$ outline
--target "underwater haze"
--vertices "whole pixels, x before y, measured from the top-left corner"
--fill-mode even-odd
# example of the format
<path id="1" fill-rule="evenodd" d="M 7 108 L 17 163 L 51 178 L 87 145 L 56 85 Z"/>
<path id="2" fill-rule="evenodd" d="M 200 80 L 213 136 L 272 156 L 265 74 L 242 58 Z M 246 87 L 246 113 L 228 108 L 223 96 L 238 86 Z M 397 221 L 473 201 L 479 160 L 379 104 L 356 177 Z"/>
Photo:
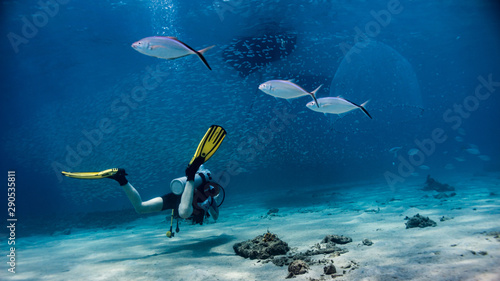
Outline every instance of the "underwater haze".
<path id="1" fill-rule="evenodd" d="M 210 124 L 221 124 L 228 132 L 227 141 L 208 166 L 228 178 L 227 188 L 232 192 L 258 191 L 264 189 L 300 189 L 301 185 L 374 179 L 385 180 L 387 171 L 398 176 L 397 160 L 389 150 L 399 146 L 403 156 L 420 141 L 431 138 L 434 129 L 441 128 L 446 140 L 416 163 L 430 167 L 429 171 L 416 169 L 409 178 L 441 173 L 477 173 L 500 170 L 499 158 L 500 148 L 497 84 L 483 89 L 485 98 L 474 98 L 476 87 L 484 81 L 499 81 L 500 20 L 495 1 L 255 1 L 102 1 L 92 3 L 61 1 L 46 7 L 21 1 L 3 1 L 2 6 L 2 115 L 2 166 L 4 170 L 16 170 L 20 187 L 18 198 L 20 213 L 33 213 L 87 211 L 123 207 L 120 190 L 103 187 L 101 182 L 76 181 L 62 178 L 59 171 L 98 171 L 113 167 L 125 167 L 132 181 L 141 187 L 145 197 L 168 191 L 170 179 L 181 175 L 201 136 Z M 322 84 L 317 97 L 340 96 L 358 105 L 370 99 L 366 107 L 373 121 L 357 109 L 342 116 L 317 113 L 306 109 L 307 97 L 291 100 L 275 99 L 258 90 L 258 84 L 273 79 L 291 79 L 309 92 Z M 217 45 L 204 55 L 214 70 L 210 72 L 194 57 L 169 61 L 141 55 L 129 46 L 141 38 L 154 35 L 176 37 L 197 49 Z M 265 57 L 259 44 L 267 37 L 284 41 L 274 48 L 282 48 L 281 53 Z M 143 92 L 135 91 L 149 76 L 155 83 Z M 279 119 L 279 128 L 272 130 L 270 123 L 277 115 Z M 102 121 L 112 123 L 106 132 L 99 131 Z M 477 147 L 480 155 L 467 153 L 467 149 Z M 454 105 L 464 106 L 464 113 L 456 112 Z M 246 40 L 249 47 L 237 43 Z"/>
<path id="2" fill-rule="evenodd" d="M 114 167 L 126 168 L 130 182 L 139 189 L 144 199 L 169 193 L 170 180 L 184 175 L 184 170 L 205 130 L 214 123 L 223 126 L 228 132 L 225 142 L 207 165 L 227 190 L 226 205 L 239 205 L 230 196 L 240 194 L 266 201 L 259 193 L 267 191 L 300 192 L 302 188 L 341 183 L 380 182 L 395 192 L 409 181 L 424 183 L 428 174 L 438 178 L 498 174 L 500 170 L 500 96 L 500 17 L 497 1 L 321 1 L 154 0 L 150 1 L 86 1 L 54 0 L 44 7 L 45 1 L 1 1 L 1 64 L 2 172 L 16 170 L 17 190 L 17 214 L 21 217 L 130 209 L 130 204 L 117 185 L 108 180 L 87 181 L 63 178 L 59 172 L 99 171 Z M 341 115 L 319 113 L 306 108 L 311 96 L 288 100 L 276 99 L 257 89 L 262 82 L 279 79 L 291 80 L 309 92 L 323 84 L 316 98 L 339 96 L 357 105 L 369 101 L 365 107 L 373 119 L 357 109 Z M 140 54 L 131 47 L 132 43 L 149 36 L 173 36 L 197 50 L 213 45 L 204 55 L 213 70 L 209 70 L 196 56 L 166 60 Z M 293 203 L 272 201 L 276 207 Z M 2 192 L 2 202 L 6 202 L 6 192 Z"/>
<path id="3" fill-rule="evenodd" d="M 499 158 L 500 146 L 497 85 L 483 88 L 488 97 L 474 98 L 476 87 L 485 81 L 499 81 L 500 18 L 494 1 L 188 1 L 106 1 L 87 2 L 54 0 L 48 6 L 20 1 L 2 1 L 2 124 L 2 170 L 16 170 L 21 187 L 18 198 L 20 213 L 33 214 L 124 208 L 120 190 L 103 187 L 101 182 L 82 182 L 62 178 L 59 171 L 98 171 L 113 167 L 125 167 L 132 181 L 143 188 L 144 198 L 168 191 L 170 179 L 181 175 L 201 136 L 210 124 L 219 124 L 228 131 L 228 138 L 208 167 L 225 175 L 230 192 L 257 191 L 263 189 L 298 189 L 305 184 L 344 182 L 373 179 L 384 180 L 386 171 L 398 175 L 398 159 L 388 150 L 400 146 L 403 157 L 419 141 L 432 138 L 433 129 L 440 128 L 447 139 L 415 163 L 431 168 L 427 170 L 416 169 L 405 179 L 441 173 L 477 173 L 500 170 Z M 340 96 L 358 105 L 370 99 L 366 107 L 373 120 L 357 109 L 342 116 L 317 113 L 306 108 L 307 97 L 292 100 L 276 99 L 258 90 L 259 84 L 272 79 L 291 79 L 309 92 L 322 84 L 317 97 Z M 214 71 L 209 71 L 195 56 L 169 61 L 142 55 L 130 47 L 133 42 L 152 35 L 176 37 L 196 49 L 217 45 L 204 55 Z M 154 83 L 144 92 L 134 91 L 150 78 Z M 270 123 L 276 116 L 284 118 L 277 129 L 272 130 Z M 102 121 L 112 123 L 106 132 L 99 131 Z M 263 48 L 281 49 L 271 54 L 263 54 Z M 263 47 L 268 37 L 272 38 L 274 46 Z M 479 155 L 467 153 L 468 148 L 478 148 Z M 464 113 L 455 111 L 455 104 L 464 107 Z"/>
<path id="4" fill-rule="evenodd" d="M 1 123 L 0 170 L 4 175 L 0 197 L 4 218 L 1 235 L 0 280 L 284 280 L 287 276 L 302 280 L 409 280 L 500 280 L 500 5 L 497 0 L 108 0 L 97 1 L 49 0 L 5 0 L 0 3 L 0 109 Z M 186 174 L 186 168 L 208 128 L 215 123 L 228 131 L 223 143 L 205 165 L 219 185 L 196 187 L 197 197 L 203 189 L 205 201 L 171 195 L 170 182 Z M 129 185 L 117 172 L 114 179 L 82 179 L 66 177 L 60 172 L 97 172 L 113 168 L 125 168 Z M 193 220 L 178 218 L 191 215 L 194 206 Z"/>

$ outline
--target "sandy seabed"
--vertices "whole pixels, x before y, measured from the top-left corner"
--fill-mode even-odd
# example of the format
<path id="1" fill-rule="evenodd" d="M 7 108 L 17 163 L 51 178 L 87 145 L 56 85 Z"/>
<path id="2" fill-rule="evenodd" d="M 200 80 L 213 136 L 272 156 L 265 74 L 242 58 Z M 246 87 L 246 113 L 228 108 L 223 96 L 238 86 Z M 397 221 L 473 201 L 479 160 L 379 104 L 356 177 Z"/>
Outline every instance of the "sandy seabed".
<path id="1" fill-rule="evenodd" d="M 217 223 L 207 223 L 202 226 L 181 222 L 180 232 L 170 239 L 164 236 L 169 227 L 165 219 L 167 212 L 141 219 L 109 229 L 73 229 L 69 235 L 38 235 L 18 238 L 16 242 L 16 274 L 8 272 L 8 264 L 2 262 L 1 280 L 251 280 L 284 280 L 288 273 L 287 268 L 256 260 L 251 260 L 235 255 L 233 243 L 251 239 L 268 231 L 276 234 L 296 252 L 306 251 L 330 234 L 343 235 L 353 238 L 353 242 L 338 246 L 349 251 L 339 256 L 317 255 L 313 259 L 332 259 L 341 276 L 334 278 L 323 275 L 323 265 L 312 265 L 308 273 L 296 276 L 294 280 L 500 280 L 500 240 L 493 235 L 500 233 L 500 176 L 494 175 L 486 177 L 473 177 L 444 181 L 456 187 L 457 196 L 443 199 L 433 198 L 436 192 L 422 191 L 422 182 L 406 183 L 395 190 L 384 184 L 363 183 L 340 186 L 318 186 L 298 191 L 279 192 L 271 190 L 257 198 L 241 197 L 225 198 L 230 202 L 221 208 L 221 217 Z M 404 218 L 418 214 L 438 222 L 436 227 L 406 229 Z M 274 217 L 266 215 L 274 201 L 279 210 Z M 366 246 L 361 243 L 363 239 L 370 239 L 374 245 Z M 443 216 L 449 220 L 440 221 Z"/>

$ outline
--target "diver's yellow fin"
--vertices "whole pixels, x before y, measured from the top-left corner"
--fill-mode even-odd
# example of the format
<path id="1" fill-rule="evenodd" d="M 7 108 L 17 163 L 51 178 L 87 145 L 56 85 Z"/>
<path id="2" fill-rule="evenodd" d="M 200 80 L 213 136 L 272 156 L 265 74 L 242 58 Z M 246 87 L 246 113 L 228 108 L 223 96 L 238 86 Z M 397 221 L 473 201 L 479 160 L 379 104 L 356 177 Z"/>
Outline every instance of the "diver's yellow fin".
<path id="1" fill-rule="evenodd" d="M 202 164 L 208 160 L 217 150 L 226 136 L 226 131 L 220 126 L 216 125 L 212 125 L 207 131 L 197 148 L 196 152 L 189 164 L 190 166 L 194 161 L 195 159 L 200 158 L 204 161 L 200 164 Z"/>
<path id="2" fill-rule="evenodd" d="M 62 171 L 61 173 L 65 176 L 73 178 L 86 179 L 99 179 L 111 177 L 117 173 L 119 169 L 117 168 L 112 168 L 114 169 L 109 169 L 98 172 L 73 172 L 75 173 Z"/>

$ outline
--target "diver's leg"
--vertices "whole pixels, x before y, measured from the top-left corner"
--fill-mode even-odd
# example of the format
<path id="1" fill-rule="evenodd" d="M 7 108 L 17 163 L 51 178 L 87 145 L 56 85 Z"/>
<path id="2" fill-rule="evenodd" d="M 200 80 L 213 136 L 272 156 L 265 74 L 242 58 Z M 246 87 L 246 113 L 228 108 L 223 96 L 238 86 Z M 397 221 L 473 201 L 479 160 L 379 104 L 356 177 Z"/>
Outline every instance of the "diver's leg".
<path id="1" fill-rule="evenodd" d="M 192 214 L 193 210 L 192 201 L 193 203 L 194 189 L 194 180 L 190 180 L 192 181 L 187 181 L 185 187 L 183 194 L 182 192 L 181 200 L 178 211 L 181 218 L 185 219 L 189 217 Z"/>
<path id="2" fill-rule="evenodd" d="M 156 197 L 150 200 L 143 202 L 140 195 L 137 191 L 131 184 L 127 182 L 126 184 L 122 185 L 124 191 L 127 196 L 135 209 L 137 213 L 141 214 L 161 211 L 163 206 L 163 199 L 160 197 Z"/>

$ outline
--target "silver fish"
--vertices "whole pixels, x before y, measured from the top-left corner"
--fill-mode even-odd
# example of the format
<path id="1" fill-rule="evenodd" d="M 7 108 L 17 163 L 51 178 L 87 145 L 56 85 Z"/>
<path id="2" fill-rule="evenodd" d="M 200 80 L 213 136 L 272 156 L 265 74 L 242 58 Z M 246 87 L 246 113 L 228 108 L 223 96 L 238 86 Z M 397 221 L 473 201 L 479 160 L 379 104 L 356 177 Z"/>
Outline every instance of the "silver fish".
<path id="1" fill-rule="evenodd" d="M 478 156 L 481 160 L 486 161 L 490 161 L 491 159 L 489 156 L 485 155 L 480 155 Z"/>
<path id="2" fill-rule="evenodd" d="M 358 105 L 343 98 L 339 97 L 324 97 L 326 98 L 321 98 L 316 101 L 318 102 L 312 101 L 306 104 L 306 107 L 314 111 L 318 112 L 334 114 L 342 114 L 357 109 L 361 109 L 371 120 L 372 118 L 368 112 L 364 107 L 369 101 L 367 101 L 360 105 Z"/>
<path id="3" fill-rule="evenodd" d="M 414 148 L 410 149 L 407 153 L 409 156 L 413 156 L 419 153 L 420 151 L 420 150 L 416 148 Z"/>
<path id="4" fill-rule="evenodd" d="M 317 102 L 315 95 L 318 90 L 323 86 L 321 85 L 311 92 L 306 91 L 301 87 L 294 83 L 288 80 L 271 80 L 266 82 L 259 85 L 259 89 L 265 93 L 275 97 L 286 99 L 290 99 L 297 98 L 302 96 L 311 95 L 313 99 Z"/>
<path id="5" fill-rule="evenodd" d="M 421 165 L 417 167 L 423 170 L 428 170 L 431 168 L 429 166 L 425 165 Z"/>
<path id="6" fill-rule="evenodd" d="M 464 150 L 470 154 L 475 155 L 479 155 L 480 153 L 480 152 L 477 146 L 473 144 L 469 144 L 468 148 Z"/>
<path id="7" fill-rule="evenodd" d="M 203 55 L 206 51 L 214 47 L 215 45 L 208 47 L 198 51 L 195 50 L 183 42 L 174 37 L 155 36 L 144 38 L 136 42 L 131 45 L 135 50 L 143 54 L 159 58 L 171 60 L 183 57 L 190 55 L 197 55 L 208 68 L 212 70 L 208 63 Z"/>
<path id="8" fill-rule="evenodd" d="M 389 150 L 390 153 L 393 153 L 394 158 L 397 158 L 397 154 L 400 149 L 402 149 L 402 147 L 394 147 Z"/>

